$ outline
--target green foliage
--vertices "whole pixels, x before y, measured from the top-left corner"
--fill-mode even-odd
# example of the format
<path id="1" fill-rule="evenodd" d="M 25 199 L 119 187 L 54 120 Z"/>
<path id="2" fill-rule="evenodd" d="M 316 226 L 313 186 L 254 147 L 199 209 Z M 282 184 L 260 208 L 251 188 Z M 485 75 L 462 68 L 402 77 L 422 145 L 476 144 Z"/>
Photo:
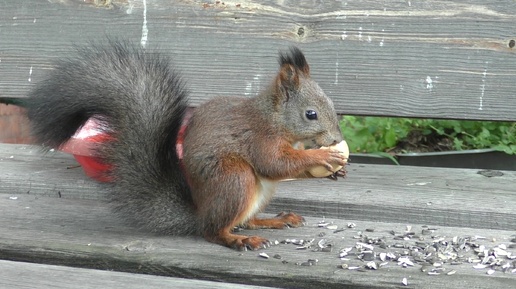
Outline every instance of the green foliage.
<path id="1" fill-rule="evenodd" d="M 490 148 L 504 152 L 508 154 L 516 154 L 516 123 L 512 122 L 470 121 L 446 120 L 422 119 L 394 118 L 368 117 L 346 116 L 341 120 L 341 128 L 344 136 L 352 152 L 385 152 L 394 147 L 408 136 L 410 132 L 417 131 L 426 136 L 432 134 L 446 137 L 453 141 L 453 149 L 457 150 Z"/>

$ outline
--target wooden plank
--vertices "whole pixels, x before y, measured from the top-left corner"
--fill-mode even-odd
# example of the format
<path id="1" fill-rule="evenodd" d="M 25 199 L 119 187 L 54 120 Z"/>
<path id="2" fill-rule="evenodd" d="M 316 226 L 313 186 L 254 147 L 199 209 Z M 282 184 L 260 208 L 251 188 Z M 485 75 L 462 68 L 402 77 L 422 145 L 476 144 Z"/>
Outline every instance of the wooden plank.
<path id="1" fill-rule="evenodd" d="M 513 28 L 516 17 L 516 4 L 512 1 L 365 1 L 355 2 L 327 1 L 316 6 L 279 1 L 269 1 L 217 4 L 213 1 L 182 1 L 171 5 L 169 1 L 116 1 L 113 9 L 97 8 L 82 1 L 46 1 L 28 0 L 23 2 L 3 1 L 0 5 L 0 59 L 0 96 L 24 97 L 35 82 L 42 80 L 52 60 L 70 54 L 72 43 L 81 44 L 93 39 L 102 39 L 106 34 L 129 39 L 137 43 L 145 40 L 148 47 L 156 47 L 173 57 L 175 64 L 184 74 L 191 88 L 194 106 L 216 95 L 254 95 L 269 82 L 277 69 L 276 58 L 277 50 L 292 44 L 300 45 L 311 64 L 313 76 L 333 99 L 340 114 L 354 114 L 473 119 L 516 120 L 516 100 L 513 96 L 516 63 L 512 61 L 516 48 L 509 47 L 510 41 L 516 39 Z"/>
<path id="2" fill-rule="evenodd" d="M 330 242 L 334 244 L 332 252 L 300 251 L 293 244 L 280 244 L 264 250 L 269 256 L 280 255 L 282 259 L 261 259 L 256 252 L 237 252 L 206 242 L 200 238 L 156 236 L 126 225 L 112 214 L 106 201 L 106 190 L 83 175 L 79 168 L 67 169 L 76 165 L 71 156 L 58 152 L 42 155 L 37 147 L 2 144 L 0 150 L 0 218 L 8 221 L 0 223 L 0 259 L 149 274 L 291 288 L 327 287 L 332 288 L 394 288 L 400 286 L 402 278 L 407 278 L 410 285 L 420 288 L 452 287 L 491 288 L 509 287 L 516 282 L 516 274 L 497 271 L 491 276 L 486 274 L 487 270 L 476 270 L 467 262 L 460 265 L 445 264 L 446 271 L 455 270 L 455 275 L 430 276 L 420 270 L 421 265 L 403 269 L 391 260 L 384 269 L 359 272 L 338 268 L 343 264 L 350 266 L 363 266 L 365 262 L 358 260 L 354 254 L 347 260 L 340 260 L 338 256 L 340 249 L 352 247 L 366 235 L 370 238 L 386 240 L 387 249 L 374 248 L 376 252 L 402 252 L 419 241 L 430 242 L 441 237 L 450 243 L 454 237 L 483 236 L 477 242 L 490 248 L 503 244 L 510 247 L 516 228 L 513 221 L 516 217 L 513 209 L 516 205 L 514 186 L 516 172 L 503 171 L 504 176 L 489 178 L 477 174 L 476 170 L 433 168 L 414 168 L 352 164 L 347 180 L 336 182 L 325 180 L 295 181 L 283 183 L 268 211 L 292 210 L 307 216 L 307 227 L 283 231 L 265 230 L 242 233 L 262 235 L 272 240 L 298 239 Z M 406 224 L 412 226 L 414 232 L 422 232 L 423 225 L 431 226 L 435 231 L 431 236 L 419 235 L 417 239 L 397 240 L 388 232 L 395 231 L 397 235 L 403 234 Z M 330 230 L 316 226 L 323 217 L 345 231 Z M 318 261 L 316 266 L 300 266 L 310 259 Z M 347 223 L 356 223 L 356 228 L 347 228 Z M 469 250 L 464 256 L 475 257 Z"/>
<path id="3" fill-rule="evenodd" d="M 100 185 L 92 181 L 85 176 L 81 168 L 71 155 L 65 154 L 57 151 L 43 152 L 40 147 L 28 145 L 16 145 L 0 144 L 0 165 L 1 169 L 0 178 L 0 186 L 3 193 L 33 194 L 44 195 L 55 197 L 82 198 L 96 199 L 101 198 L 106 199 L 105 195 Z M 19 178 L 20 174 L 25 177 Z"/>
<path id="4" fill-rule="evenodd" d="M 14 289 L 37 288 L 41 289 L 98 288 L 108 289 L 113 288 L 139 289 L 144 288 L 185 288 L 208 289 L 214 288 L 218 289 L 257 288 L 271 288 L 269 287 L 254 286 L 239 284 L 234 284 L 196 280 L 138 274 L 77 268 L 40 264 L 6 261 L 0 260 L 0 287 Z"/>
<path id="5" fill-rule="evenodd" d="M 404 222 L 408 220 L 416 224 L 494 229 L 516 230 L 515 218 L 516 192 L 514 185 L 516 178 L 516 171 L 503 171 L 501 176 L 489 178 L 477 173 L 479 170 L 351 164 L 347 179 L 336 182 L 324 179 L 291 181 L 280 184 L 277 195 L 266 211 L 273 214 L 283 210 L 294 210 L 304 215 L 320 217 L 345 218 L 384 222 Z M 70 155 L 58 152 L 41 154 L 38 148 L 24 145 L 0 144 L 0 192 L 14 194 L 44 195 L 53 197 L 97 199 L 107 202 L 107 191 L 102 185 L 87 178 Z"/>
<path id="6" fill-rule="evenodd" d="M 481 236 L 486 239 L 471 241 L 490 249 L 503 245 L 510 246 L 513 231 L 442 227 L 432 227 L 436 230 L 430 235 L 420 235 L 423 227 L 414 225 L 412 230 L 418 235 L 411 239 L 396 239 L 388 232 L 392 230 L 402 235 L 411 222 L 399 223 L 370 222 L 359 220 L 325 219 L 344 230 L 338 231 L 317 227 L 320 218 L 307 218 L 307 225 L 301 228 L 286 230 L 271 230 L 243 231 L 242 234 L 258 234 L 273 240 L 282 241 L 288 239 L 314 240 L 314 246 L 306 250 L 298 250 L 295 244 L 279 244 L 260 251 L 267 253 L 271 258 L 267 259 L 261 258 L 256 251 L 240 252 L 207 242 L 198 237 L 178 237 L 158 236 L 139 231 L 127 226 L 120 220 L 113 218 L 106 203 L 93 200 L 63 199 L 26 195 L 9 195 L 18 199 L 0 197 L 0 215 L 4 221 L 0 223 L 0 259 L 117 271 L 250 284 L 286 288 L 399 288 L 403 278 L 407 278 L 410 286 L 417 288 L 509 288 L 516 283 L 516 273 L 504 273 L 498 268 L 493 275 L 486 274 L 488 269 L 474 269 L 472 263 L 452 264 L 444 262 L 445 273 L 435 277 L 421 271 L 423 265 L 417 264 L 404 268 L 392 260 L 377 270 L 356 271 L 341 268 L 343 263 L 352 266 L 362 266 L 366 263 L 358 259 L 357 249 L 352 250 L 346 260 L 339 259 L 339 250 L 355 246 L 365 238 L 373 240 L 384 240 L 385 250 L 377 244 L 372 245 L 376 253 L 387 252 L 403 256 L 405 251 L 414 252 L 411 248 L 418 242 L 433 244 L 440 238 L 451 244 L 453 237 Z M 315 250 L 323 239 L 333 245 L 330 252 Z M 459 252 L 465 258 L 477 259 L 473 250 Z M 347 228 L 347 222 L 355 222 L 356 228 Z M 316 264 L 311 266 L 300 265 L 310 260 Z M 453 275 L 444 274 L 453 270 L 457 272 Z M 281 260 L 272 257 L 279 254 Z"/>

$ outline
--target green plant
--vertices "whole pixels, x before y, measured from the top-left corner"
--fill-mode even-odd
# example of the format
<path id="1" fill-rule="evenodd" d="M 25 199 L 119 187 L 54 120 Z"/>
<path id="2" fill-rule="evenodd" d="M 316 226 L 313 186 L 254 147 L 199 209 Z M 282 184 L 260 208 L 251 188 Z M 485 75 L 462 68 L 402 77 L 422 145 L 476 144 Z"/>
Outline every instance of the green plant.
<path id="1" fill-rule="evenodd" d="M 516 154 L 516 122 L 470 121 L 448 120 L 372 117 L 346 116 L 341 119 L 341 128 L 344 136 L 352 152 L 366 152 L 370 153 L 381 152 L 388 152 L 407 139 L 408 135 L 415 132 L 426 137 L 433 136 L 450 140 L 451 148 L 455 150 L 490 148 L 504 152 L 508 154 Z"/>

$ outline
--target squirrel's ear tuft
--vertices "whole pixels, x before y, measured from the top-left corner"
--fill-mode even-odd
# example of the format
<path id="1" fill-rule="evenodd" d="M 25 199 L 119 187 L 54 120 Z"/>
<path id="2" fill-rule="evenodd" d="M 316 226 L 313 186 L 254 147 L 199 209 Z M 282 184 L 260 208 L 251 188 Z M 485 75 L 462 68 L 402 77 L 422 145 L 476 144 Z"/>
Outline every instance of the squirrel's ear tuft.
<path id="1" fill-rule="evenodd" d="M 304 77 L 309 77 L 309 67 L 303 54 L 297 47 L 291 47 L 289 51 L 285 53 L 280 53 L 279 58 L 280 70 L 276 78 L 276 95 L 275 104 L 283 103 L 289 101 L 291 91 L 299 89 L 301 78 Z"/>
<path id="2" fill-rule="evenodd" d="M 280 70 L 277 77 L 277 85 L 281 87 L 282 89 L 287 90 L 298 89 L 300 82 L 300 75 L 307 77 L 309 77 L 309 66 L 302 52 L 296 47 L 291 47 L 289 51 L 285 53 L 280 53 L 279 58 Z"/>
<path id="3" fill-rule="evenodd" d="M 309 76 L 310 71 L 309 66 L 303 54 L 300 49 L 294 46 L 290 47 L 289 51 L 285 53 L 280 53 L 279 58 L 279 63 L 282 68 L 287 65 L 289 65 L 293 67 L 297 70 L 298 70 L 307 76 Z"/>

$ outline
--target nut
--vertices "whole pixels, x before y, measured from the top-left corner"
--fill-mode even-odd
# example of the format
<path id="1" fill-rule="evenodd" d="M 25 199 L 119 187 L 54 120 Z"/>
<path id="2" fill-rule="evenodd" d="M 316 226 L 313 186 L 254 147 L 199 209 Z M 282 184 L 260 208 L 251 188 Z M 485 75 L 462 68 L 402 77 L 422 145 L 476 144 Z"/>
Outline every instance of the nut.
<path id="1" fill-rule="evenodd" d="M 311 175 L 315 177 L 326 177 L 342 169 L 342 166 L 341 166 L 337 164 L 332 164 L 332 168 L 333 167 L 332 171 L 328 171 L 324 166 L 317 166 L 313 167 L 308 170 Z M 319 149 L 331 149 L 340 151 L 343 157 L 344 156 L 347 160 L 349 157 L 349 149 L 347 144 L 344 140 L 339 143 L 335 145 L 328 147 L 322 147 Z"/>

